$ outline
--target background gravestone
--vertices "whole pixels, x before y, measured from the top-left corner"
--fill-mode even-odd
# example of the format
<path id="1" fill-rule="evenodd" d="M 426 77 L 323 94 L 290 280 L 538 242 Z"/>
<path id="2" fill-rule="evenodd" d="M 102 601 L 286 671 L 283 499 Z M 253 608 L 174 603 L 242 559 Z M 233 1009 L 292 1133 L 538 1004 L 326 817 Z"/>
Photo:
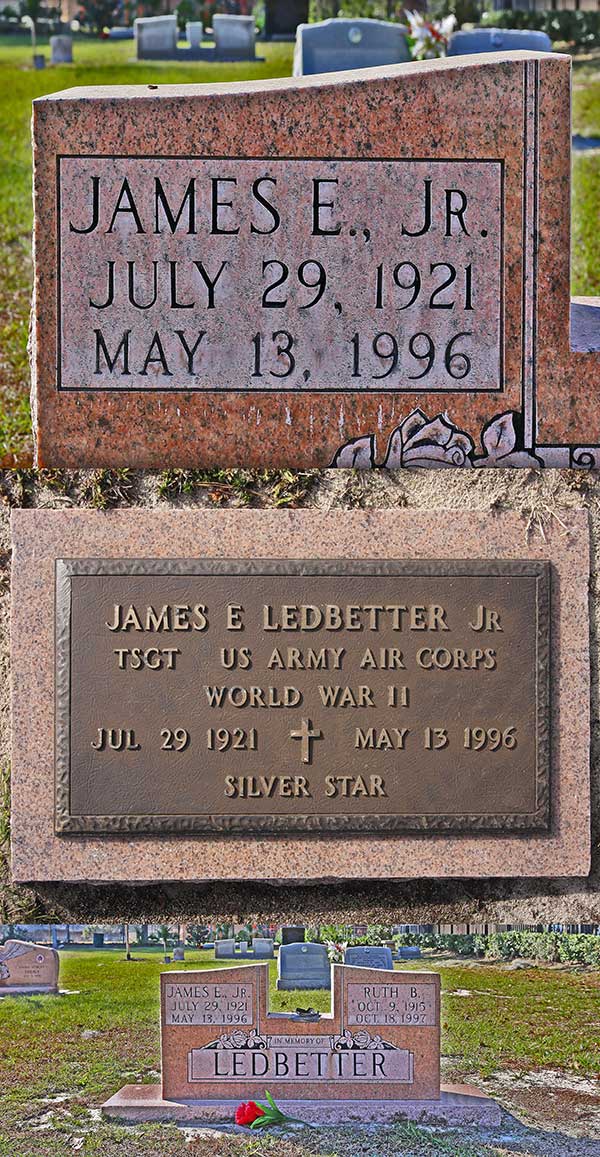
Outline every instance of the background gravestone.
<path id="1" fill-rule="evenodd" d="M 201 21 L 188 21 L 186 24 L 186 34 L 187 40 L 191 48 L 199 48 L 202 43 L 204 33 L 203 24 Z"/>
<path id="2" fill-rule="evenodd" d="M 304 926 L 286 926 L 284 925 L 281 930 L 281 941 L 282 945 L 294 943 L 304 943 L 306 936 L 306 930 Z"/>
<path id="3" fill-rule="evenodd" d="M 331 984 L 331 966 L 325 945 L 314 943 L 293 944 L 282 944 L 278 954 L 278 970 L 277 989 L 283 990 L 304 989 L 328 989 Z"/>
<path id="4" fill-rule="evenodd" d="M 0 996 L 33 994 L 38 993 L 56 993 L 58 989 L 59 963 L 59 954 L 55 949 L 25 941 L 9 939 L 0 948 Z"/>
<path id="5" fill-rule="evenodd" d="M 392 951 L 389 947 L 379 946 L 354 946 L 346 949 L 344 959 L 344 964 L 362 967 L 393 970 L 393 960 Z"/>
<path id="6" fill-rule="evenodd" d="M 552 43 L 548 35 L 542 31 L 523 29 L 480 28 L 470 31 L 459 31 L 452 34 L 449 40 L 447 55 L 452 56 L 490 52 L 506 52 L 518 50 L 523 50 L 535 52 L 552 52 Z"/>
<path id="7" fill-rule="evenodd" d="M 273 939 L 255 937 L 252 941 L 252 948 L 256 958 L 266 959 L 270 959 L 274 958 Z"/>
<path id="8" fill-rule="evenodd" d="M 251 60 L 255 58 L 255 22 L 253 16 L 244 16 L 224 14 L 215 14 L 212 19 L 212 25 L 215 45 L 216 59 L 221 60 Z"/>
<path id="9" fill-rule="evenodd" d="M 265 14 L 264 35 L 266 40 L 293 40 L 296 34 L 296 30 L 299 24 L 308 23 L 309 11 L 309 0 L 265 0 Z"/>
<path id="10" fill-rule="evenodd" d="M 164 15 L 162 16 L 136 18 L 134 22 L 134 30 L 136 42 L 138 60 L 167 59 L 174 58 L 177 48 L 178 36 L 177 15 Z"/>
<path id="11" fill-rule="evenodd" d="M 406 29 L 398 24 L 366 18 L 350 19 L 335 18 L 318 23 L 300 25 L 297 29 L 293 71 L 295 76 L 351 70 L 405 62 L 411 59 L 406 37 Z"/>
<path id="12" fill-rule="evenodd" d="M 397 954 L 397 959 L 402 960 L 417 959 L 421 957 L 421 950 L 419 946 L 399 946 Z"/>
<path id="13" fill-rule="evenodd" d="M 222 970 L 163 974 L 161 978 L 161 1020 L 162 1086 L 127 1085 L 101 1107 L 105 1116 L 134 1120 L 154 1119 L 183 1121 L 231 1119 L 231 1104 L 269 1089 L 284 1111 L 311 1124 L 404 1120 L 427 1122 L 498 1124 L 501 1109 L 476 1090 L 465 1087 L 440 1087 L 440 982 L 437 973 L 404 973 L 334 966 L 332 1012 L 308 1020 L 299 1015 L 268 1012 L 268 964 Z"/>
<path id="14" fill-rule="evenodd" d="M 235 939 L 223 939 L 215 941 L 214 948 L 215 959 L 229 959 L 235 956 Z"/>
<path id="15" fill-rule="evenodd" d="M 72 63 L 73 59 L 73 41 L 71 36 L 67 35 L 58 35 L 50 37 L 51 59 L 52 64 Z"/>

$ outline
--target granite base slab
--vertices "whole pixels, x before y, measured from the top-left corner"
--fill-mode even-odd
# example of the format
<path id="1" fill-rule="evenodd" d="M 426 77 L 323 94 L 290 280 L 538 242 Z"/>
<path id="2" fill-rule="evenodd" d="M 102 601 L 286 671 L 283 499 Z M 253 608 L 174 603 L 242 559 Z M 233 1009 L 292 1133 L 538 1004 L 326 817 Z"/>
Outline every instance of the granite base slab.
<path id="1" fill-rule="evenodd" d="M 13 985 L 11 986 L 3 986 L 0 990 L 0 998 L 6 997 L 25 996 L 50 995 L 60 995 L 58 989 L 51 987 L 41 985 L 37 986 L 27 986 Z"/>
<path id="2" fill-rule="evenodd" d="M 280 1101 L 279 1106 L 283 1112 L 310 1125 L 387 1124 L 409 1121 L 430 1125 L 494 1127 L 500 1123 L 501 1109 L 499 1104 L 474 1087 L 463 1085 L 442 1085 L 440 1101 L 412 1100 L 359 1100 L 355 1101 L 317 1100 L 313 1101 L 299 1100 Z M 101 1106 L 103 1117 L 128 1123 L 159 1122 L 196 1123 L 216 1125 L 232 1124 L 238 1100 L 163 1100 L 160 1084 L 152 1085 L 126 1085 Z"/>

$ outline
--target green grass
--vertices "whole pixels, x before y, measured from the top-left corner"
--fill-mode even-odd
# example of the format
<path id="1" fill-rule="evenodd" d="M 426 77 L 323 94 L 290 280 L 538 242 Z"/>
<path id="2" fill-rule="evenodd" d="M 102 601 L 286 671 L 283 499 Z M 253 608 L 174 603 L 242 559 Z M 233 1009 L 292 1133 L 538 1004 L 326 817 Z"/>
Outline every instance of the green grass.
<path id="1" fill-rule="evenodd" d="M 125 1132 L 106 1122 L 97 1133 L 89 1112 L 125 1083 L 157 1082 L 160 1065 L 159 1030 L 159 973 L 168 969 L 160 952 L 135 951 L 138 961 L 127 963 L 121 951 L 62 951 L 60 984 L 75 994 L 56 997 L 6 998 L 0 1001 L 0 1089 L 0 1157 L 70 1153 L 67 1140 L 79 1132 L 86 1137 L 84 1153 L 108 1155 L 121 1152 L 122 1135 L 127 1136 L 126 1157 L 143 1153 L 145 1157 L 184 1152 L 181 1134 L 169 1128 Z M 442 1046 L 446 1060 L 446 1078 L 484 1080 L 491 1072 L 504 1068 L 523 1071 L 545 1067 L 582 1075 L 597 1073 L 598 1006 L 600 974 L 533 967 L 515 971 L 491 965 L 447 964 L 424 961 L 419 966 L 441 972 L 443 993 Z M 294 1010 L 299 1005 L 330 1011 L 329 992 L 275 992 L 276 963 L 272 961 L 270 1006 L 273 1011 Z M 380 1151 L 413 1154 L 436 1152 L 468 1156 L 471 1152 L 494 1153 L 494 1148 L 428 1148 L 430 1142 L 418 1130 L 416 1138 L 400 1130 L 407 1147 Z M 223 1139 L 223 1148 L 206 1149 L 202 1154 L 271 1154 L 270 1142 L 226 1148 L 234 1139 Z M 173 964 L 172 969 L 228 967 L 228 962 L 215 965 L 211 952 L 187 951 L 185 965 Z M 302 1148 L 297 1157 L 310 1153 L 338 1154 L 338 1148 Z M 42 1117 L 53 1110 L 52 1128 L 37 1133 Z M 293 1145 L 286 1140 L 285 1157 L 294 1157 Z M 451 995 L 463 989 L 473 993 L 468 997 Z M 408 1141 L 422 1142 L 425 1148 L 410 1148 Z M 19 1148 L 13 1149 L 16 1130 L 21 1139 Z M 377 1157 L 378 1148 L 368 1148 L 369 1157 Z"/>

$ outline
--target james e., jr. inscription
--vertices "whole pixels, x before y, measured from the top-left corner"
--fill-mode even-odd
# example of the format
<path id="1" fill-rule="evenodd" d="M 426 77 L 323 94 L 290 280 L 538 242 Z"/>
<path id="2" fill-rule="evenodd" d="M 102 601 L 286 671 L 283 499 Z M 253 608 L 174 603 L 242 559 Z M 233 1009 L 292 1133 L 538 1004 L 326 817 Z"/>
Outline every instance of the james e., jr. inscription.
<path id="1" fill-rule="evenodd" d="M 547 563 L 527 561 L 484 562 L 124 560 L 59 560 L 57 563 L 57 831 L 182 830 L 510 830 L 546 829 L 549 821 L 548 770 L 548 633 L 549 573 Z"/>
<path id="2" fill-rule="evenodd" d="M 60 388 L 195 390 L 493 390 L 501 388 L 502 331 L 501 226 L 503 168 L 500 161 L 231 159 L 65 156 L 58 159 L 61 261 Z"/>

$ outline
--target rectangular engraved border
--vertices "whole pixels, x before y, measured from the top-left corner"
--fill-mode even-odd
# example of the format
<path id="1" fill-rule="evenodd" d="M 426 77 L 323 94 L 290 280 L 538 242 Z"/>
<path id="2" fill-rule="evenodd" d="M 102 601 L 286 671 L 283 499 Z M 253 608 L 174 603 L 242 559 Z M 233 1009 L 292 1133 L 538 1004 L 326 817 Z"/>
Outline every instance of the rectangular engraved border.
<path id="1" fill-rule="evenodd" d="M 408 395 L 428 392 L 434 396 L 442 393 L 471 394 L 503 394 L 505 387 L 504 375 L 505 355 L 505 161 L 502 157 L 367 157 L 337 156 L 333 157 L 313 156 L 241 156 L 237 155 L 217 156 L 201 154 L 115 154 L 61 153 L 56 155 L 56 252 L 57 256 L 56 305 L 56 387 L 59 393 L 114 393 L 119 394 L 138 393 L 158 393 L 224 394 L 235 393 L 272 395 L 277 398 L 286 393 L 294 395 L 347 394 L 351 395 L 404 394 Z M 352 162 L 358 163 L 371 162 L 402 164 L 410 163 L 495 165 L 499 167 L 500 178 L 499 267 L 500 294 L 498 328 L 498 383 L 490 387 L 438 387 L 429 391 L 403 387 L 356 388 L 345 386 L 293 389 L 259 389 L 249 386 L 113 386 L 109 385 L 69 386 L 62 385 L 62 251 L 61 228 L 62 223 L 61 162 L 70 159 L 99 160 L 176 160 L 283 161 L 287 163 L 319 161 Z"/>
<path id="2" fill-rule="evenodd" d="M 232 559 L 214 558 L 191 559 L 57 559 L 55 565 L 55 635 L 56 645 L 55 722 L 55 830 L 57 834 L 80 833 L 260 834 L 317 833 L 338 834 L 436 833 L 495 834 L 550 830 L 550 562 L 534 560 L 454 560 Z M 464 577 L 534 577 L 536 581 L 536 669 L 535 673 L 536 807 L 533 813 L 447 815 L 435 813 L 423 815 L 374 814 L 366 815 L 123 815 L 73 815 L 70 807 L 71 715 L 71 578 L 78 575 L 137 575 L 234 575 L 267 576 L 304 575 Z"/>

